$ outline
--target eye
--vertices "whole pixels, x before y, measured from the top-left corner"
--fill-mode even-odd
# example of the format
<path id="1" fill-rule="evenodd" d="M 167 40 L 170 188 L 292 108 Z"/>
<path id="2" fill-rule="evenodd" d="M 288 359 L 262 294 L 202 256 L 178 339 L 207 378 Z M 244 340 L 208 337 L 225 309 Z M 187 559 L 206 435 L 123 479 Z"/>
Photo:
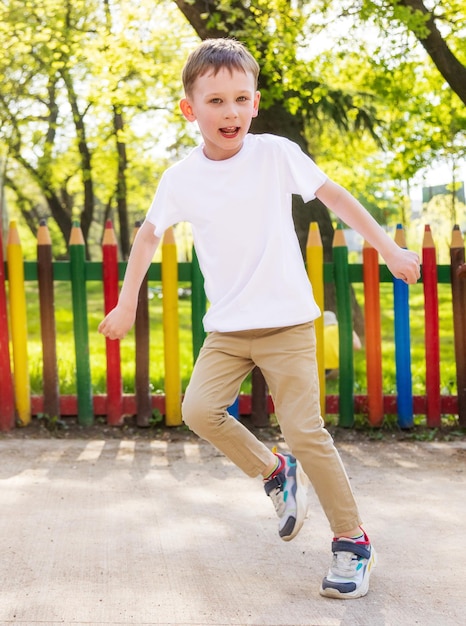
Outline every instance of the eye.
<path id="1" fill-rule="evenodd" d="M 248 97 L 244 96 L 239 96 L 237 99 L 238 102 L 244 102 L 248 101 Z"/>
<path id="2" fill-rule="evenodd" d="M 212 98 L 209 102 L 213 104 L 218 104 L 222 102 L 223 101 L 219 98 Z"/>

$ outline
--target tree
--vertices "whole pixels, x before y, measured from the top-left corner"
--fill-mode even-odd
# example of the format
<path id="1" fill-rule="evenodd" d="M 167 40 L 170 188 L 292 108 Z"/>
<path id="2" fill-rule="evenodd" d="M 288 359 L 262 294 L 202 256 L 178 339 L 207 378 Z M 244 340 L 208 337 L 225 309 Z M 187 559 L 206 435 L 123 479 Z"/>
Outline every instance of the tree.
<path id="1" fill-rule="evenodd" d="M 383 41 L 393 42 L 401 27 L 417 36 L 451 86 L 461 96 L 466 88 L 464 68 L 448 47 L 436 26 L 437 16 L 430 12 L 417 0 L 410 0 L 378 3 L 362 0 L 357 2 L 333 3 L 326 0 L 312 4 L 312 10 L 319 18 L 312 23 L 310 3 L 302 2 L 252 0 L 247 4 L 239 0 L 175 0 L 176 4 L 200 38 L 233 36 L 245 42 L 261 63 L 261 113 L 252 126 L 252 132 L 272 132 L 289 137 L 318 160 L 323 151 L 322 145 L 329 133 L 324 124 L 347 137 L 358 135 L 381 155 L 370 161 L 373 169 L 378 160 L 383 175 L 395 183 L 389 190 L 385 184 L 387 195 L 403 209 L 409 178 L 432 157 L 433 151 L 426 125 L 421 122 L 427 108 L 435 116 L 431 93 L 423 94 L 416 90 L 416 98 L 412 98 L 412 81 L 418 81 L 424 63 L 415 55 L 407 62 L 407 45 L 401 55 L 390 49 L 377 67 L 369 55 L 363 64 L 360 59 L 362 51 L 361 42 L 356 40 L 354 55 L 349 54 L 354 67 L 345 67 L 348 48 L 336 41 L 325 69 L 321 54 L 304 56 L 307 42 L 317 38 L 327 15 L 335 23 L 339 18 L 351 16 L 353 23 L 360 24 L 371 20 L 394 34 Z M 294 198 L 294 218 L 298 237 L 304 249 L 310 220 L 319 222 L 327 262 L 331 259 L 333 231 L 327 208 L 317 201 L 305 204 Z M 403 92 L 391 77 L 394 69 L 406 88 Z M 459 19 L 452 10 L 449 17 L 464 25 L 464 11 Z M 357 330 L 362 331 L 361 317 L 355 307 Z M 359 67 L 367 81 L 357 80 Z M 332 294 L 327 291 L 326 299 L 331 302 Z M 370 79 L 368 69 L 376 70 Z M 340 141 L 332 144 L 332 153 Z M 327 71 L 331 65 L 333 73 Z"/>
<path id="2" fill-rule="evenodd" d="M 231 35 L 245 41 L 261 63 L 261 113 L 252 126 L 254 132 L 274 132 L 293 139 L 340 182 L 347 183 L 366 205 L 375 207 L 382 220 L 401 202 L 412 175 L 437 155 L 458 154 L 463 149 L 466 121 L 459 99 L 421 54 L 421 46 L 413 46 L 414 36 L 427 37 L 427 15 L 401 3 L 358 0 L 299 2 L 284 0 L 174 0 L 127 0 L 123 3 L 112 0 L 10 0 L 0 6 L 0 32 L 5 43 L 0 53 L 0 144 L 6 161 L 5 182 L 32 229 L 40 216 L 53 215 L 66 242 L 74 218 L 81 221 L 91 253 L 93 241 L 99 241 L 106 216 L 117 217 L 122 252 L 125 257 L 129 248 L 129 218 L 145 213 L 159 175 L 172 155 L 178 158 L 194 138 L 175 110 L 180 93 L 179 74 L 187 52 L 198 38 Z M 319 223 L 328 261 L 331 257 L 333 228 L 327 209 L 317 202 L 304 205 L 295 200 L 294 215 L 301 246 L 305 245 L 310 220 Z M 438 2 L 434 20 L 453 55 L 460 56 L 464 12 L 457 0 Z M 157 153 L 153 147 L 171 124 L 177 130 L 172 149 Z M 361 24 L 384 32 L 375 42 L 361 43 Z"/>
<path id="3" fill-rule="evenodd" d="M 447 24 L 449 30 L 463 31 L 463 46 L 464 44 L 464 33 L 466 25 L 466 17 L 464 13 L 464 3 L 441 3 L 433 10 L 427 9 L 423 0 L 399 0 L 392 3 L 394 19 L 404 22 L 420 42 L 440 73 L 451 88 L 466 105 L 466 67 L 454 53 L 441 33 L 437 25 L 438 22 Z M 407 8 L 407 12 L 400 12 L 400 8 Z"/>
<path id="4" fill-rule="evenodd" d="M 360 0 L 334 3 L 327 0 L 321 2 L 292 4 L 286 0 L 265 3 L 259 0 L 246 4 L 240 0 L 216 2 L 212 0 L 174 0 L 201 39 L 230 35 L 245 40 L 252 51 L 256 51 L 262 66 L 263 113 L 255 126 L 262 131 L 277 128 L 307 150 L 300 113 L 311 118 L 323 110 L 329 120 L 338 120 L 343 130 L 348 131 L 348 116 L 355 104 L 351 96 L 354 79 L 347 90 L 331 88 L 332 84 L 325 83 L 314 73 L 312 64 L 300 61 L 300 49 L 312 46 L 307 42 L 319 35 L 319 28 L 337 29 L 342 19 L 347 19 L 342 28 L 353 30 L 360 24 L 379 29 L 378 41 L 386 59 L 391 59 L 391 67 L 380 68 L 376 76 L 380 78 L 380 70 L 388 72 L 393 70 L 394 64 L 406 67 L 405 58 L 421 67 L 422 61 L 416 53 L 412 53 L 412 43 L 402 32 L 412 32 L 429 52 L 452 89 L 462 97 L 466 88 L 465 67 L 455 55 L 453 49 L 462 47 L 466 25 L 466 16 L 462 4 L 453 1 L 437 3 L 436 13 L 427 10 L 421 0 L 395 0 L 389 3 Z M 373 108 L 365 103 L 360 108 L 356 126 L 361 129 L 361 118 L 369 130 L 373 130 Z M 333 42 L 339 72 L 342 58 L 338 51 L 350 47 L 349 39 L 339 35 Z M 437 26 L 438 21 L 448 26 L 447 38 L 443 38 Z M 359 37 L 356 41 L 358 56 L 364 56 L 364 48 Z M 433 36 L 435 45 L 427 46 L 426 40 Z M 311 24 L 310 11 L 319 17 Z M 319 91 L 319 98 L 312 98 L 314 91 Z M 370 51 L 366 54 L 370 62 Z"/>
<path id="5" fill-rule="evenodd" d="M 0 100 L 3 140 L 8 147 L 8 159 L 18 163 L 35 183 L 45 198 L 49 209 L 65 238 L 69 238 L 72 222 L 70 207 L 70 196 L 65 185 L 73 176 L 72 168 L 82 172 L 83 195 L 84 199 L 81 215 L 83 230 L 86 236 L 92 219 L 94 199 L 91 171 L 91 156 L 84 124 L 84 115 L 67 62 L 70 56 L 71 46 L 79 42 L 76 34 L 71 35 L 68 11 L 63 11 L 55 25 L 62 33 L 62 40 L 51 42 L 51 29 L 45 19 L 46 11 L 50 7 L 48 1 L 38 6 L 28 3 L 24 6 L 13 2 L 2 9 L 1 22 L 5 35 L 8 30 L 10 46 L 16 51 L 13 56 L 2 54 L 1 68 L 4 79 Z M 66 93 L 77 140 L 77 154 L 79 166 L 75 160 L 64 176 L 60 177 L 52 165 L 56 163 L 56 147 L 60 139 L 59 133 L 60 103 L 61 92 Z M 17 190 L 7 169 L 5 181 L 13 190 Z M 34 214 L 28 216 L 24 202 L 20 202 L 22 211 L 29 224 Z"/>
<path id="6" fill-rule="evenodd" d="M 0 99 L 0 140 L 6 160 L 5 185 L 11 190 L 26 221 L 35 233 L 39 217 L 51 215 L 58 225 L 64 240 L 68 242 L 73 220 L 79 218 L 89 253 L 93 242 L 100 239 L 105 216 L 117 212 L 122 253 L 126 256 L 129 249 L 128 207 L 132 201 L 133 212 L 145 210 L 153 192 L 153 184 L 144 186 L 145 178 L 140 178 L 139 185 L 128 181 L 128 176 L 146 176 L 157 171 L 156 159 L 147 157 L 147 138 L 155 145 L 157 138 L 149 135 L 149 121 L 175 99 L 178 88 L 177 74 L 182 62 L 180 39 L 191 37 L 181 25 L 167 43 L 165 34 L 169 24 L 175 24 L 179 12 L 167 11 L 167 3 L 146 0 L 121 4 L 107 0 L 67 0 L 60 4 L 54 0 L 13 0 L 0 6 L 0 32 L 5 45 L 0 52 L 0 73 L 2 80 Z M 146 116 L 145 125 L 137 119 L 142 114 Z M 156 122 L 164 123 L 161 114 Z"/>

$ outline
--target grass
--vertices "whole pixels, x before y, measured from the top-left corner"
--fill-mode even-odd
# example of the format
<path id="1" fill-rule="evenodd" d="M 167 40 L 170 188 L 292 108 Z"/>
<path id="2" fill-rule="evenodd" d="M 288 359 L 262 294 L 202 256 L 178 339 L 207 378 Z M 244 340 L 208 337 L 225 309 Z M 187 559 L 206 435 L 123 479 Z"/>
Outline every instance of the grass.
<path id="1" fill-rule="evenodd" d="M 71 284 L 60 281 L 55 283 L 55 303 L 59 384 L 61 394 L 76 394 L 75 367 L 75 352 L 71 298 Z M 92 385 L 94 394 L 106 393 L 106 369 L 105 340 L 97 331 L 97 327 L 103 316 L 102 286 L 100 282 L 88 282 L 87 286 L 90 357 Z M 439 284 L 439 295 L 441 350 L 440 364 L 442 394 L 456 394 L 456 372 L 453 337 L 453 327 L 450 284 Z M 425 394 L 425 363 L 423 290 L 420 284 L 410 288 L 411 351 L 413 391 L 415 395 Z M 37 283 L 27 281 L 28 354 L 31 390 L 33 394 L 42 394 L 42 347 L 40 331 L 39 301 Z M 380 286 L 382 318 L 383 389 L 386 394 L 396 393 L 396 382 L 394 340 L 393 290 L 391 284 L 383 282 Z M 162 322 L 162 300 L 155 295 L 149 302 L 150 326 L 150 377 L 153 393 L 164 392 L 164 348 Z M 180 359 L 182 390 L 186 388 L 192 370 L 191 305 L 189 297 L 179 299 L 180 341 Z M 123 386 L 125 393 L 134 393 L 135 361 L 134 330 L 121 343 L 121 351 Z M 355 353 L 355 394 L 367 393 L 364 349 Z M 363 287 L 359 284 L 354 284 L 356 297 L 363 307 Z M 338 393 L 338 381 L 328 381 L 327 394 Z M 243 388 L 244 392 L 250 392 L 250 385 L 247 381 Z M 157 287 L 157 283 L 151 283 L 150 287 Z"/>
<path id="2" fill-rule="evenodd" d="M 453 317 L 451 299 L 451 288 L 449 284 L 438 284 L 440 331 L 440 369 L 441 391 L 443 395 L 456 394 L 456 369 L 454 347 L 453 324 Z M 421 283 L 410 287 L 410 320 L 412 387 L 414 395 L 424 395 L 426 374 L 425 365 L 425 335 L 424 302 L 423 287 Z M 385 394 L 396 394 L 396 379 L 394 329 L 393 288 L 389 283 L 380 283 L 383 389 Z M 354 363 L 355 377 L 354 394 L 367 394 L 365 350 L 363 349 L 354 353 Z M 364 307 L 363 286 L 359 284 L 354 284 L 355 295 L 361 307 Z M 327 384 L 327 394 L 338 394 L 338 380 L 329 380 Z M 366 337 L 365 341 L 371 340 Z"/>
<path id="3" fill-rule="evenodd" d="M 71 298 L 71 285 L 66 282 L 55 282 L 55 311 L 57 342 L 57 354 L 60 394 L 76 394 L 76 382 L 75 369 L 76 365 Z M 104 315 L 103 306 L 102 284 L 97 282 L 87 282 L 87 293 L 90 365 L 93 394 L 103 394 L 106 390 L 106 358 L 104 337 L 98 333 L 97 328 Z M 42 344 L 40 332 L 39 298 L 37 285 L 31 282 L 26 284 L 28 328 L 28 352 L 31 392 L 35 394 L 42 394 Z M 162 317 L 162 301 L 156 294 L 149 301 L 150 329 L 150 377 L 153 393 L 162 393 L 164 388 L 164 355 Z M 192 370 L 191 307 L 189 298 L 179 298 L 180 338 L 180 355 L 182 390 L 186 388 Z M 123 393 L 134 393 L 135 363 L 135 350 L 134 329 L 120 343 L 123 385 Z"/>

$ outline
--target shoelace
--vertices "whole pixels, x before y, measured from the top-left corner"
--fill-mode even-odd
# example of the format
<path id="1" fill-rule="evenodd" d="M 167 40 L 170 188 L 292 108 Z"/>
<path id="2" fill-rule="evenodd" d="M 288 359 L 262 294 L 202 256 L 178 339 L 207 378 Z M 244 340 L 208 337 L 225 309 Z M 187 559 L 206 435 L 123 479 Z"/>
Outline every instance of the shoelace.
<path id="1" fill-rule="evenodd" d="M 282 516 L 285 510 L 285 502 L 283 494 L 283 489 L 279 487 L 276 488 L 268 494 L 272 501 L 277 514 L 280 518 Z"/>
<path id="2" fill-rule="evenodd" d="M 350 578 L 354 577 L 357 571 L 357 567 L 359 562 L 358 556 L 350 552 L 336 552 L 333 556 L 333 560 L 331 570 L 334 575 L 339 576 L 346 578 Z"/>

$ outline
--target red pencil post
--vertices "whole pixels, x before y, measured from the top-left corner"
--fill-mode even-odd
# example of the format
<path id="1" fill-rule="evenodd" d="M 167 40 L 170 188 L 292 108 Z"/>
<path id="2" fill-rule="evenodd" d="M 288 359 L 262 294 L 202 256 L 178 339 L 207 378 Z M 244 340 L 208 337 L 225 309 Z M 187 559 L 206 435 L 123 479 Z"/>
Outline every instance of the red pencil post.
<path id="1" fill-rule="evenodd" d="M 107 381 L 107 424 L 112 425 L 117 425 L 121 423 L 122 417 L 122 385 L 120 351 L 120 341 L 106 338 L 106 343 Z M 103 240 L 103 280 L 105 316 L 116 306 L 118 301 L 119 289 L 118 264 L 118 252 L 117 243 L 111 220 L 106 221 Z"/>
<path id="2" fill-rule="evenodd" d="M 422 270 L 425 307 L 425 349 L 426 371 L 426 410 L 427 426 L 432 428 L 441 426 L 440 370 L 439 314 L 438 301 L 438 284 L 436 250 L 430 227 L 426 224 L 424 234 L 422 252 Z"/>
<path id="3" fill-rule="evenodd" d="M 14 390 L 10 359 L 7 304 L 5 280 L 3 245 L 2 237 L 0 231 L 0 367 L 1 371 L 0 380 L 0 431 L 8 431 L 15 426 L 15 405 Z"/>

